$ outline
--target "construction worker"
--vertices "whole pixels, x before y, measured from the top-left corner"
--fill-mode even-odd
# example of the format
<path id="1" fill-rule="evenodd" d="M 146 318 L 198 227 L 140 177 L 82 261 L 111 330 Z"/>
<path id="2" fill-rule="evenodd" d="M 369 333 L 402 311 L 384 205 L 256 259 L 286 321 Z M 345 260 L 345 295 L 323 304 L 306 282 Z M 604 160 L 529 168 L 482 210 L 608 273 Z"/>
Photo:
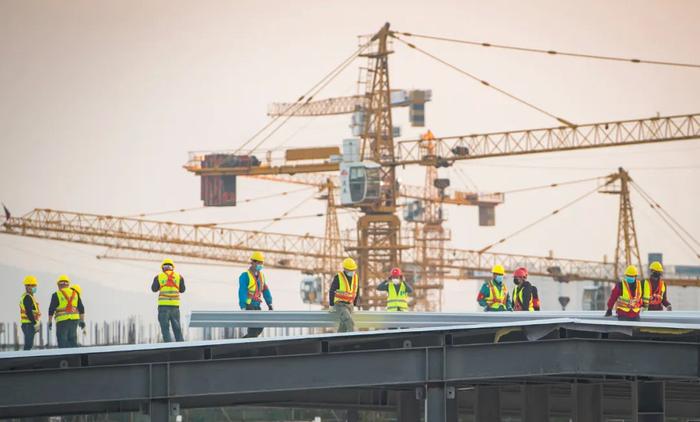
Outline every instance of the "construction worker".
<path id="1" fill-rule="evenodd" d="M 512 311 L 512 303 L 504 281 L 505 269 L 501 264 L 495 264 L 492 269 L 492 278 L 484 282 L 477 297 L 477 301 L 483 308 L 485 312 L 500 311 Z"/>
<path id="2" fill-rule="evenodd" d="M 537 288 L 527 280 L 528 272 L 525 267 L 518 267 L 513 274 L 513 280 L 515 285 L 512 296 L 513 308 L 514 311 L 540 311 L 540 302 Z"/>
<path id="3" fill-rule="evenodd" d="M 35 334 L 39 331 L 41 314 L 39 309 L 39 305 L 34 296 L 37 290 L 37 279 L 30 275 L 25 277 L 23 283 L 25 290 L 20 300 L 20 312 L 21 326 L 24 337 L 24 350 L 32 350 Z"/>
<path id="4" fill-rule="evenodd" d="M 354 321 L 352 317 L 353 309 L 359 303 L 359 282 L 357 272 L 357 264 L 354 259 L 347 257 L 342 264 L 342 271 L 338 272 L 332 281 L 329 292 L 329 303 L 337 314 L 339 319 L 339 325 L 338 332 L 350 332 L 354 331 Z"/>
<path id="5" fill-rule="evenodd" d="M 657 311 L 661 311 L 665 308 L 669 311 L 673 310 L 671 304 L 668 300 L 666 286 L 662 278 L 663 272 L 663 267 L 661 263 L 657 261 L 650 263 L 650 278 L 644 281 L 643 292 L 643 305 L 645 310 Z"/>
<path id="6" fill-rule="evenodd" d="M 48 324 L 49 332 L 52 328 L 52 320 L 55 314 L 56 326 L 56 335 L 59 348 L 78 347 L 77 336 L 77 328 L 85 329 L 84 316 L 85 312 L 83 304 L 78 292 L 69 288 L 70 284 L 70 278 L 66 275 L 60 275 L 57 281 L 58 291 L 52 295 L 48 313 L 49 320 Z"/>
<path id="7" fill-rule="evenodd" d="M 642 291 L 643 287 L 638 278 L 638 269 L 633 264 L 626 268 L 624 279 L 616 284 L 611 293 L 605 315 L 607 317 L 612 315 L 613 306 L 615 307 L 618 320 L 631 321 L 638 321 L 640 312 L 643 306 Z"/>
<path id="8" fill-rule="evenodd" d="M 155 276 L 152 282 L 151 289 L 154 292 L 158 292 L 158 319 L 164 342 L 172 342 L 170 331 L 171 326 L 176 341 L 180 342 L 184 341 L 180 321 L 180 294 L 184 293 L 186 289 L 184 277 L 175 271 L 175 266 L 172 259 L 166 257 L 161 264 L 161 273 Z"/>
<path id="9" fill-rule="evenodd" d="M 405 279 L 400 268 L 393 268 L 390 273 L 390 278 L 382 282 L 377 286 L 377 290 L 382 291 L 388 291 L 388 296 L 387 301 L 386 310 L 392 312 L 403 312 L 408 311 L 408 294 L 413 293 L 413 288 Z"/>
<path id="10" fill-rule="evenodd" d="M 239 278 L 239 305 L 241 310 L 245 310 L 260 311 L 263 298 L 269 310 L 273 310 L 272 296 L 266 280 L 266 276 L 263 272 L 264 262 L 264 256 L 262 252 L 256 251 L 252 253 L 248 270 L 242 273 Z M 252 338 L 257 337 L 262 333 L 263 328 L 251 328 L 248 328 L 245 338 Z"/>

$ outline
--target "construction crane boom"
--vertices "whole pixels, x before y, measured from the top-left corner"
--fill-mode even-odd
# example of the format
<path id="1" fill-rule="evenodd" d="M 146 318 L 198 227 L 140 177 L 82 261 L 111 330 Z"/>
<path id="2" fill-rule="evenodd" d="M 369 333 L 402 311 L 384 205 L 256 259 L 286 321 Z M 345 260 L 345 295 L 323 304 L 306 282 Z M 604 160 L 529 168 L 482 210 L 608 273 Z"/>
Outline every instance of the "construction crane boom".
<path id="1" fill-rule="evenodd" d="M 331 259 L 336 263 L 345 257 L 342 251 L 330 254 L 321 236 L 281 234 L 146 220 L 131 218 L 44 209 L 36 209 L 20 217 L 0 217 L 0 234 L 13 235 L 101 246 L 121 250 L 195 258 L 214 262 L 248 264 L 251 250 L 265 251 L 267 266 L 275 268 L 322 273 L 324 259 Z M 496 262 L 510 268 L 527 266 L 531 274 L 552 277 L 560 281 L 593 280 L 615 282 L 615 269 L 612 263 L 560 258 L 498 253 L 481 253 L 477 251 L 446 248 L 444 266 L 446 279 L 464 280 L 471 278 L 482 278 Z M 685 278 L 677 276 L 666 281 L 669 285 L 692 286 L 700 287 L 700 279 L 689 276 Z M 413 256 L 408 252 L 403 263 L 408 266 L 415 264 Z M 343 242 L 355 242 L 343 238 Z"/>

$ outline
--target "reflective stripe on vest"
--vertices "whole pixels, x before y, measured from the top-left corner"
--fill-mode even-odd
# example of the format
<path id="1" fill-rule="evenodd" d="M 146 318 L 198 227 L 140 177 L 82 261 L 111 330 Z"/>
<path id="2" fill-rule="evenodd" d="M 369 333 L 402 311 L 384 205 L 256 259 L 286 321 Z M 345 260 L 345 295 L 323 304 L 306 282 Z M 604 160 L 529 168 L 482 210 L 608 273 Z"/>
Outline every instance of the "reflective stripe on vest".
<path id="1" fill-rule="evenodd" d="M 636 288 L 635 295 L 636 296 L 632 297 L 630 288 L 627 282 L 623 281 L 621 282 L 622 286 L 622 290 L 621 294 L 616 303 L 616 309 L 626 312 L 632 312 L 637 313 L 641 310 L 642 304 L 642 288 L 641 284 L 639 280 L 635 281 Z"/>
<path id="2" fill-rule="evenodd" d="M 487 283 L 489 288 L 489 296 L 485 298 L 488 307 L 494 309 L 499 309 L 506 306 L 507 291 L 507 287 L 505 283 L 501 283 L 501 290 L 497 289 L 493 281 L 489 280 Z"/>
<path id="3" fill-rule="evenodd" d="M 334 301 L 347 302 L 345 303 L 353 304 L 358 290 L 358 277 L 357 272 L 353 275 L 351 283 L 349 283 L 344 273 L 345 272 L 339 272 L 337 275 L 339 282 L 339 288 L 335 292 Z"/>
<path id="4" fill-rule="evenodd" d="M 261 301 L 262 292 L 264 291 L 265 283 L 265 277 L 262 271 L 259 272 L 259 280 L 257 280 L 251 272 L 247 270 L 248 278 L 248 295 L 246 300 L 246 304 L 251 304 L 251 302 L 255 301 L 260 303 Z"/>
<path id="5" fill-rule="evenodd" d="M 28 318 L 24 304 L 24 298 L 28 295 L 31 299 L 33 304 L 32 309 L 34 316 L 35 321 L 37 322 L 40 320 L 41 314 L 39 308 L 39 303 L 35 300 L 34 296 L 30 294 L 24 293 L 20 300 L 20 315 L 21 323 L 32 323 Z"/>
<path id="6" fill-rule="evenodd" d="M 56 322 L 59 322 L 69 320 L 79 320 L 78 301 L 78 296 L 77 292 L 69 288 L 65 288 L 60 290 L 56 293 L 59 303 L 55 313 Z"/>
<path id="7" fill-rule="evenodd" d="M 664 294 L 666 290 L 665 282 L 660 279 L 657 285 L 657 289 L 653 292 L 652 289 L 651 281 L 647 279 L 644 282 L 643 296 L 643 300 L 645 305 L 659 305 L 662 303 Z"/>
<path id="8" fill-rule="evenodd" d="M 161 272 L 158 276 L 159 289 L 158 306 L 180 306 L 180 292 L 179 292 L 181 276 L 177 272 L 171 271 L 166 272 Z"/>
<path id="9" fill-rule="evenodd" d="M 389 282 L 388 288 L 387 311 L 404 311 L 408 310 L 408 300 L 405 283 L 400 281 L 398 292 L 393 282 Z"/>

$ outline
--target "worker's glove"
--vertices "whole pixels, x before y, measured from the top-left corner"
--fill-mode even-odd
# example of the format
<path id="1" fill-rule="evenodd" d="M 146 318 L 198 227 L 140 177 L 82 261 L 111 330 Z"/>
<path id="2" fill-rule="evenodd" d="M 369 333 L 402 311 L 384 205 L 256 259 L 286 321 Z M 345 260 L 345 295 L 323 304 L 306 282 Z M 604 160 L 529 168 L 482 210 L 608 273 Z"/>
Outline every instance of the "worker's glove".
<path id="1" fill-rule="evenodd" d="M 34 325 L 35 333 L 40 331 L 40 323 L 38 322 L 37 321 Z"/>
<path id="2" fill-rule="evenodd" d="M 269 311 L 270 309 L 271 311 L 273 310 L 273 306 L 270 304 L 267 305 Z"/>
<path id="3" fill-rule="evenodd" d="M 78 324 L 81 329 L 85 329 L 86 325 L 87 324 L 83 321 L 80 321 L 79 324 Z"/>
<path id="4" fill-rule="evenodd" d="M 666 308 L 667 311 L 672 311 L 672 306 L 670 305 L 669 304 Z"/>
<path id="5" fill-rule="evenodd" d="M 612 316 L 612 309 L 607 309 L 606 314 L 605 312 L 605 317 L 608 317 Z"/>

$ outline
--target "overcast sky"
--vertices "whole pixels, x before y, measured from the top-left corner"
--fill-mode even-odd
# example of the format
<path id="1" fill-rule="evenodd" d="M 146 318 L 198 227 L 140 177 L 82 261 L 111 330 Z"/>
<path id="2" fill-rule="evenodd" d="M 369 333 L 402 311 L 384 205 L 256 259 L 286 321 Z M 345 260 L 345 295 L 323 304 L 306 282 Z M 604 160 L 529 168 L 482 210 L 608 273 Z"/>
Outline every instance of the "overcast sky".
<path id="1" fill-rule="evenodd" d="M 294 100 L 357 48 L 357 35 L 371 33 L 388 20 L 395 30 L 547 49 L 681 62 L 698 62 L 700 1 L 362 1 L 342 2 L 320 1 L 7 1 L 0 2 L 0 198 L 16 216 L 37 207 L 121 215 L 201 206 L 198 179 L 181 168 L 191 150 L 235 148 L 267 122 L 266 107 L 270 102 Z M 580 123 L 700 112 L 700 70 L 529 54 L 416 39 L 414 43 L 454 64 L 567 120 Z M 700 203 L 700 140 L 665 144 L 471 161 L 440 172 L 461 190 L 501 191 L 609 174 L 623 165 L 633 178 L 696 237 L 700 232 L 697 210 Z M 438 136 L 554 126 L 558 123 L 398 44 L 390 63 L 392 87 L 433 89 L 433 101 L 427 105 L 426 124 Z M 39 288 L 46 296 L 55 287 L 51 274 L 67 273 L 87 286 L 86 302 L 104 286 L 124 294 L 124 309 L 133 314 L 152 315 L 156 306 L 143 310 L 142 301 L 158 265 L 95 260 L 100 248 L 0 235 L 0 276 L 8 291 L 22 292 L 18 271 L 48 274 Z M 597 194 L 494 249 L 498 251 L 599 260 L 614 254 L 617 217 L 617 197 Z M 553 211 L 596 185 L 590 183 L 510 195 L 497 211 L 497 227 L 479 228 L 476 209 L 452 208 L 448 210 L 454 246 L 478 249 Z M 232 307 L 238 268 L 186 266 L 179 267 L 190 283 L 185 308 Z M 293 120 L 266 143 L 264 147 L 337 145 L 349 135 L 349 116 Z M 312 195 L 312 189 L 235 207 L 153 217 L 182 222 L 242 221 L 276 216 Z M 633 195 L 641 252 L 663 252 L 667 263 L 700 264 L 692 254 L 641 200 Z M 304 307 L 298 299 L 298 272 L 275 271 L 271 281 L 279 309 Z M 241 179 L 239 199 L 300 188 Z M 353 95 L 359 61 L 325 90 L 321 96 Z M 280 232 L 323 234 L 322 220 L 280 222 L 267 229 Z M 406 109 L 396 111 L 394 119 L 411 139 L 421 132 L 408 126 Z M 293 212 L 293 216 L 322 211 L 324 203 L 310 199 Z M 401 170 L 401 181 L 423 184 L 423 168 Z M 95 319 L 113 318 L 125 311 L 104 307 L 92 310 Z M 15 309 L 17 297 L 5 294 L 3 310 Z M 15 311 L 1 311 L 0 319 L 16 319 Z M 348 214 L 340 217 L 344 228 L 355 224 Z M 463 308 L 472 307 L 474 299 L 464 294 Z M 267 223 L 236 225 L 257 230 Z M 460 302 L 452 300 L 450 307 L 460 309 Z"/>

